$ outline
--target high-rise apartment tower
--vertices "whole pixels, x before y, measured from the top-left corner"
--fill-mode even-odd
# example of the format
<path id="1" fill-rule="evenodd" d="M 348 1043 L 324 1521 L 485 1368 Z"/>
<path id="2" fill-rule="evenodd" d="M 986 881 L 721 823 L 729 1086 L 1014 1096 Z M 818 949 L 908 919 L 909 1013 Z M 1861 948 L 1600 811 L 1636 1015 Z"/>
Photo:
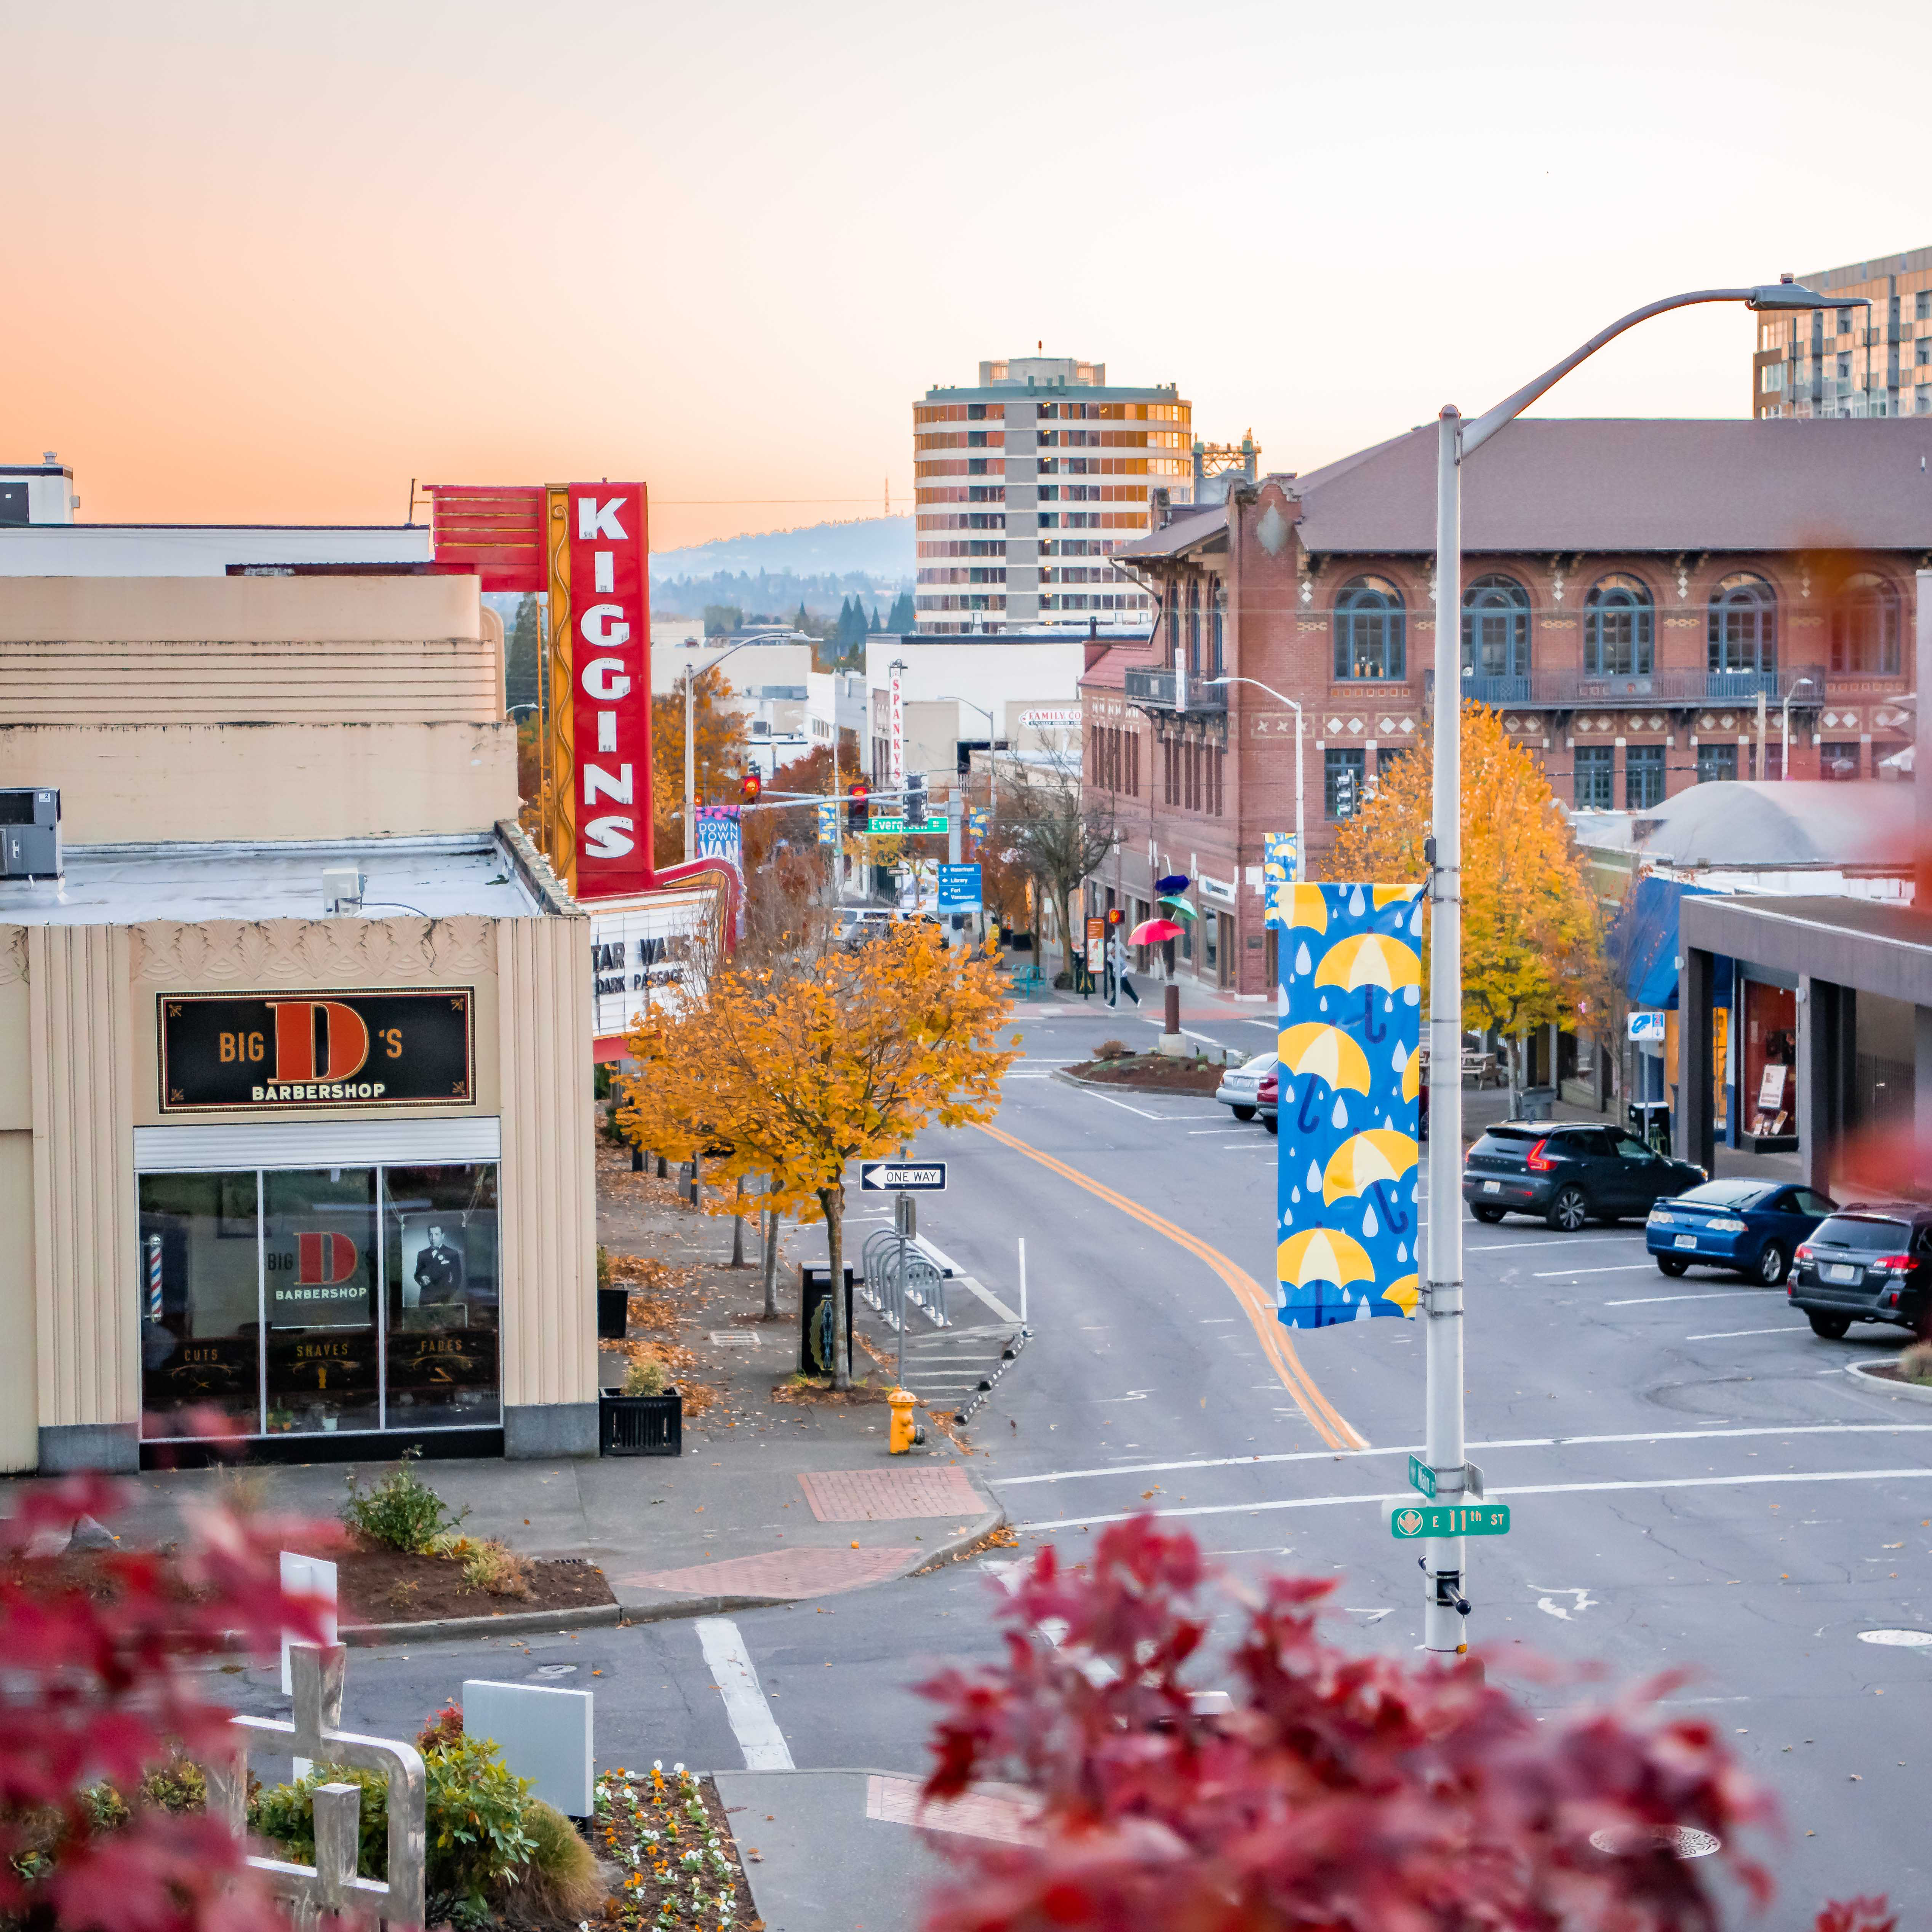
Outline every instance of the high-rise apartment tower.
<path id="1" fill-rule="evenodd" d="M 1106 559 L 1118 546 L 1148 530 L 1149 488 L 1166 488 L 1175 502 L 1194 500 L 1191 406 L 1173 385 L 1144 388 L 1108 386 L 1106 365 L 1042 356 L 981 363 L 976 386 L 932 388 L 913 406 L 917 553 L 916 616 L 922 632 L 1087 625 L 1094 616 L 1110 626 L 1152 620 L 1150 598 L 1114 572 Z"/>
<path id="2" fill-rule="evenodd" d="M 1752 412 L 1755 417 L 1875 417 L 1932 414 L 1932 247 L 1798 277 L 1804 286 L 1840 298 L 1846 305 L 1833 310 L 1759 316 L 1754 360 Z M 1858 296 L 1870 299 L 1869 311 L 1856 303 Z"/>

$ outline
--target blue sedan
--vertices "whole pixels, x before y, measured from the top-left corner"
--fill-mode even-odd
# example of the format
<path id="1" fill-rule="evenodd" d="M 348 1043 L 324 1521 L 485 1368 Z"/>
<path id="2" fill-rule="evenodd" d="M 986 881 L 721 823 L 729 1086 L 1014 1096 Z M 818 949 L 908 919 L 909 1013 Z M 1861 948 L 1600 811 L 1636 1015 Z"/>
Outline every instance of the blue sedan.
<path id="1" fill-rule="evenodd" d="M 1678 1277 L 1693 1264 L 1740 1273 L 1769 1288 L 1783 1284 L 1797 1247 L 1837 1206 L 1828 1197 L 1803 1186 L 1759 1179 L 1712 1180 L 1654 1206 L 1646 1222 L 1646 1245 L 1663 1274 Z"/>

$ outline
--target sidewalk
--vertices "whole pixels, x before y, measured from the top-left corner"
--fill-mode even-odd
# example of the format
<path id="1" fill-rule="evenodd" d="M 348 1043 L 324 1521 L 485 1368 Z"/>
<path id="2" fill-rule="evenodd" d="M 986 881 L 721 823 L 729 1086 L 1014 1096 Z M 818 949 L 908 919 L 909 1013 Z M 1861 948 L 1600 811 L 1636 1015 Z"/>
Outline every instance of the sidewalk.
<path id="1" fill-rule="evenodd" d="M 755 1222 L 747 1221 L 747 1268 L 730 1270 L 731 1226 L 677 1202 L 674 1183 L 629 1173 L 628 1154 L 599 1143 L 599 1236 L 614 1253 L 648 1254 L 672 1264 L 672 1279 L 650 1300 L 661 1323 L 644 1333 L 676 1360 L 676 1380 L 704 1407 L 686 1419 L 681 1457 L 432 1461 L 417 1466 L 449 1507 L 470 1510 L 464 1528 L 534 1558 L 583 1557 L 603 1570 L 628 1619 L 681 1616 L 830 1594 L 910 1574 L 974 1546 L 1002 1524 L 1004 1515 L 969 1471 L 970 1449 L 930 1427 L 928 1446 L 896 1458 L 887 1454 L 889 1376 L 861 1352 L 854 1374 L 871 1376 L 873 1388 L 848 1403 L 778 1399 L 798 1360 L 797 1265 L 781 1258 L 779 1322 L 764 1324 Z M 393 1465 L 374 1458 L 367 1463 L 253 1466 L 244 1480 L 266 1509 L 334 1519 L 353 1478 L 367 1481 Z M 182 1534 L 181 1506 L 218 1492 L 230 1472 L 150 1472 L 129 1479 L 136 1500 L 130 1516 L 115 1526 L 139 1544 L 160 1543 Z M 821 1259 L 824 1232 L 791 1230 L 786 1244 Z M 625 1364 L 606 1353 L 601 1380 L 619 1381 Z"/>

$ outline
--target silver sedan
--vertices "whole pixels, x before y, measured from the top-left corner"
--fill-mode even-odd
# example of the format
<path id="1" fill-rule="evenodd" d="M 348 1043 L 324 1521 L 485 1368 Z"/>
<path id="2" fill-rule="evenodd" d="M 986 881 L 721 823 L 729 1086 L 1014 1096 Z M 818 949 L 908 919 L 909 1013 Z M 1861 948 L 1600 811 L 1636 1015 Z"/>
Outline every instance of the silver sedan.
<path id="1" fill-rule="evenodd" d="M 1244 1121 L 1253 1119 L 1256 1111 L 1258 1090 L 1264 1078 L 1276 1066 L 1278 1055 L 1271 1050 L 1256 1056 L 1226 1073 L 1214 1097 L 1229 1106 L 1235 1119 Z"/>

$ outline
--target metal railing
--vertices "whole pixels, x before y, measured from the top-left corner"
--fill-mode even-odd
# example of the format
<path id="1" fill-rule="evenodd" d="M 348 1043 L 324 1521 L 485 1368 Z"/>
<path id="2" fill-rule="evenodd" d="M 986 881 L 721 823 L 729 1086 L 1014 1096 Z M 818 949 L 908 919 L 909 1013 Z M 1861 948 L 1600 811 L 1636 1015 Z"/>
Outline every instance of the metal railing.
<path id="1" fill-rule="evenodd" d="M 1761 692 L 1771 702 L 1780 704 L 1790 694 L 1797 705 L 1813 709 L 1825 700 L 1828 673 L 1814 664 L 1768 670 L 1730 670 L 1669 668 L 1642 673 L 1607 674 L 1538 668 L 1512 676 L 1466 676 L 1462 681 L 1462 695 L 1491 706 L 1543 708 L 1754 703 Z M 1433 698 L 1434 674 L 1424 673 L 1424 700 Z"/>
<path id="2" fill-rule="evenodd" d="M 1127 700 L 1177 709 L 1177 674 L 1172 670 L 1130 668 L 1124 673 L 1124 692 Z M 1186 712 L 1224 713 L 1227 707 L 1227 686 L 1212 685 L 1190 676 L 1186 682 Z"/>

